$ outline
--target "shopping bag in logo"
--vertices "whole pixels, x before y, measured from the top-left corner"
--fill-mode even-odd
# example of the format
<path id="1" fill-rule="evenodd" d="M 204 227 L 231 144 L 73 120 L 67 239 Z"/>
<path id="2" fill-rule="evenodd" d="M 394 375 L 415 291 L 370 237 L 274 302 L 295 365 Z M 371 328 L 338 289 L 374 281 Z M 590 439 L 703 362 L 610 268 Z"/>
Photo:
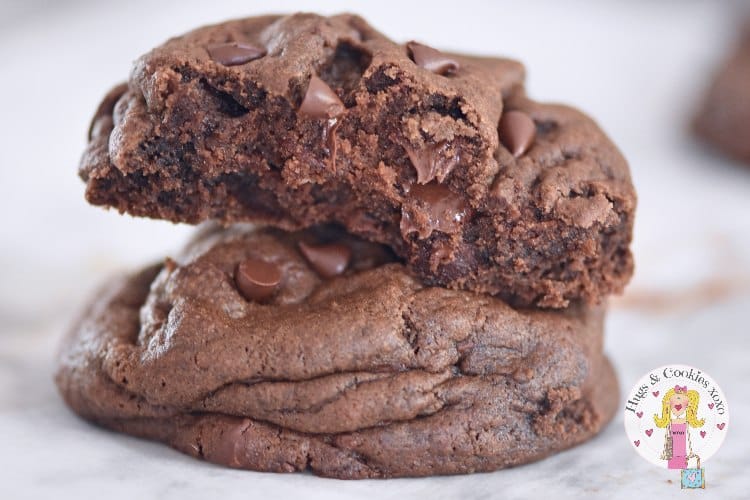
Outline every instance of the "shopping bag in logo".
<path id="1" fill-rule="evenodd" d="M 696 459 L 696 468 L 688 468 L 681 470 L 681 489 L 705 489 L 705 469 L 701 467 L 700 456 L 692 454 L 687 457 L 688 466 L 691 457 Z"/>

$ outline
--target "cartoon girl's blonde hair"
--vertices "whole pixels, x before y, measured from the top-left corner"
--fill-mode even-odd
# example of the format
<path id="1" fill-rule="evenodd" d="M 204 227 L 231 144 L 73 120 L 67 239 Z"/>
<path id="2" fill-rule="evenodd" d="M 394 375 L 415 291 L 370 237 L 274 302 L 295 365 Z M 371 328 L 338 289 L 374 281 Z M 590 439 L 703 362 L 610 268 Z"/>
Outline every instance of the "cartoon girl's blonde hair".
<path id="1" fill-rule="evenodd" d="M 705 424 L 705 419 L 697 419 L 697 413 L 699 402 L 699 393 L 695 390 L 687 390 L 688 403 L 686 410 L 686 421 L 692 428 L 701 427 Z M 671 421 L 671 414 L 669 404 L 670 398 L 676 393 L 673 387 L 664 394 L 662 401 L 662 409 L 661 418 L 657 413 L 653 416 L 655 424 L 660 428 L 666 427 Z"/>

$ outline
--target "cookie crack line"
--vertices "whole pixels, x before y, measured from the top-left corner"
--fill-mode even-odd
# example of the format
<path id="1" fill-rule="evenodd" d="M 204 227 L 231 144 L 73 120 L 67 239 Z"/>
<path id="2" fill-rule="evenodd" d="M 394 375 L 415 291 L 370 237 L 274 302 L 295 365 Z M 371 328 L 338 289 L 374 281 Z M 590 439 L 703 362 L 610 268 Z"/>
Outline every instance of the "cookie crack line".
<path id="1" fill-rule="evenodd" d="M 396 419 L 384 420 L 370 426 L 360 426 L 355 430 L 364 430 L 371 427 L 377 427 L 391 423 L 429 416 L 462 404 L 448 402 L 441 393 L 444 388 L 459 379 L 483 379 L 483 375 L 462 373 L 458 367 L 459 362 L 444 371 L 453 375 L 426 388 L 416 390 L 420 394 L 432 394 L 441 406 L 437 408 L 431 407 L 428 413 L 420 413 L 415 417 L 407 417 Z M 338 390 L 334 396 L 320 401 L 313 405 L 305 407 L 266 407 L 264 411 L 282 414 L 317 414 L 325 407 L 346 397 L 348 392 L 355 391 L 361 386 L 383 382 L 383 378 L 378 378 L 361 382 L 356 379 L 357 375 L 371 375 L 371 373 L 357 372 L 337 373 L 320 377 L 317 379 L 350 374 L 355 377 Z M 173 414 L 178 414 L 182 411 L 205 413 L 215 413 L 247 418 L 284 427 L 272 419 L 268 418 L 263 418 L 253 414 L 237 413 L 227 413 L 218 409 L 207 409 L 206 400 L 211 398 L 224 389 L 237 385 L 245 385 L 241 382 L 232 382 L 193 403 L 180 407 L 163 407 Z M 513 372 L 505 374 L 496 374 L 496 379 L 490 383 L 497 386 L 519 385 Z M 390 373 L 376 373 L 384 375 L 388 378 L 412 372 L 419 372 L 423 370 L 409 370 L 404 372 Z M 526 401 L 538 406 L 540 401 L 528 397 Z M 528 413 L 529 409 L 522 406 L 516 410 Z M 299 384 L 312 380 L 294 381 Z M 145 401 L 149 404 L 159 405 L 160 403 Z M 140 394 L 128 393 L 140 398 Z M 525 393 L 521 392 L 516 395 L 521 396 Z M 472 404 L 462 409 L 471 408 Z M 261 383 L 277 383 L 265 381 Z M 521 386 L 529 380 L 520 383 Z"/>
<path id="2" fill-rule="evenodd" d="M 280 448 L 290 442 L 299 444 L 304 461 L 285 462 L 288 467 L 284 470 L 268 469 L 278 472 L 300 470 L 309 470 L 322 476 L 349 478 L 382 477 L 396 477 L 414 475 L 413 469 L 396 469 L 383 465 L 381 453 L 377 451 L 359 449 L 356 443 L 361 442 L 370 432 L 380 432 L 392 425 L 335 435 L 327 434 L 320 435 L 300 433 L 279 426 L 241 417 L 226 417 L 219 415 L 189 415 L 198 423 L 200 431 L 194 443 L 172 440 L 172 445 L 179 449 L 187 448 L 209 460 L 222 462 L 222 456 L 213 451 L 207 454 L 203 450 L 202 441 L 210 441 L 203 432 L 207 427 L 201 422 L 230 418 L 230 426 L 237 425 L 239 436 L 248 444 L 259 437 L 256 429 L 260 424 L 272 432 Z M 487 422 L 478 421 L 473 428 L 471 423 L 460 423 L 460 433 L 466 438 L 454 443 L 444 453 L 435 457 L 436 462 L 428 464 L 418 463 L 421 476 L 439 473 L 446 463 L 447 457 L 461 452 L 462 448 L 468 446 L 475 462 L 451 470 L 447 473 L 461 473 L 491 470 L 497 467 L 493 454 L 487 449 L 488 441 L 497 431 L 487 432 L 493 426 Z M 550 440 L 550 430 L 566 423 L 560 421 L 560 417 L 568 421 L 568 425 L 577 425 L 586 420 L 586 425 L 598 428 L 611 417 L 612 409 L 616 407 L 616 401 L 609 404 L 609 408 L 593 408 L 586 402 L 586 392 L 578 392 L 577 398 L 560 404 L 551 404 L 550 408 L 558 407 L 555 415 L 545 414 L 539 419 L 532 419 L 530 428 L 539 439 Z M 321 463 L 320 449 L 316 445 L 338 450 L 357 462 L 369 465 L 365 471 L 352 471 L 344 464 L 338 467 Z M 255 463 L 244 461 L 249 455 L 237 456 L 240 441 L 218 444 L 220 449 L 230 443 L 232 450 L 229 466 L 256 469 Z M 566 437 L 566 442 L 555 445 L 555 450 L 571 446 L 586 438 L 586 432 L 573 432 Z M 529 439 L 518 429 L 501 427 L 503 435 L 517 436 L 517 439 Z M 107 427 L 128 428 L 129 422 L 100 422 Z M 429 421 L 429 416 L 415 418 L 414 423 Z M 611 366 L 601 374 L 610 377 Z M 587 416 L 579 414 L 582 402 Z M 563 389 L 560 394 L 571 394 L 568 390 Z M 514 459 L 509 465 L 516 465 L 519 459 Z M 465 411 L 472 411 L 474 406 L 468 406 Z M 223 430 L 221 434 L 233 434 Z M 534 458 L 538 458 L 538 452 L 534 452 Z M 377 475 L 373 477 L 373 471 L 377 471 Z"/>
<path id="3" fill-rule="evenodd" d="M 470 413 L 478 406 L 474 400 L 467 403 L 446 401 L 440 394 L 440 390 L 451 383 L 453 378 L 439 383 L 430 389 L 423 391 L 433 393 L 437 399 L 441 399 L 441 407 L 433 412 L 429 413 L 420 413 L 411 418 L 383 420 L 374 424 L 336 432 L 303 432 L 304 435 L 325 437 L 340 434 L 348 434 L 366 431 L 404 422 L 415 422 L 432 418 L 442 412 L 456 411 Z M 563 401 L 557 401 L 551 404 L 548 393 L 541 399 L 524 398 L 525 405 L 514 405 L 510 410 L 520 414 L 532 416 L 540 422 L 553 422 L 566 413 L 570 406 L 581 402 L 584 395 L 577 391 L 577 397 Z M 299 432 L 295 427 L 284 426 L 273 420 L 249 415 L 226 413 L 211 411 L 197 411 L 189 408 L 188 414 L 195 416 L 217 415 L 263 423 L 277 429 L 279 433 L 286 431 Z M 492 382 L 497 386 L 506 384 L 512 378 L 504 375 L 502 382 Z M 242 435 L 250 428 L 251 423 L 246 423 L 240 433 Z M 568 391 L 567 385 L 553 390 L 550 392 Z M 524 392 L 514 394 L 518 397 L 524 397 Z M 174 415 L 178 415 L 181 409 L 175 409 Z M 171 415 L 162 415 L 162 419 Z"/>

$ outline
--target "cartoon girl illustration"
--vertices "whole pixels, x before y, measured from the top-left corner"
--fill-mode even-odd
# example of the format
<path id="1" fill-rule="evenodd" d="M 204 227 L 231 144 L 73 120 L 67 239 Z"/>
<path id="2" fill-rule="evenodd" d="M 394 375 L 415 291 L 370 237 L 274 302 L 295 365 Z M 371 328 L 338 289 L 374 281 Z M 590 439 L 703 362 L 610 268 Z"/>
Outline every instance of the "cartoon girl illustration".
<path id="1" fill-rule="evenodd" d="M 689 427 L 698 428 L 704 425 L 706 419 L 697 419 L 697 412 L 699 401 L 699 393 L 695 390 L 688 390 L 686 386 L 677 385 L 673 388 L 668 390 L 663 397 L 661 416 L 654 414 L 654 420 L 657 427 L 666 429 L 663 453 L 660 458 L 668 461 L 668 469 L 687 469 L 687 458 L 693 454 L 689 431 Z"/>

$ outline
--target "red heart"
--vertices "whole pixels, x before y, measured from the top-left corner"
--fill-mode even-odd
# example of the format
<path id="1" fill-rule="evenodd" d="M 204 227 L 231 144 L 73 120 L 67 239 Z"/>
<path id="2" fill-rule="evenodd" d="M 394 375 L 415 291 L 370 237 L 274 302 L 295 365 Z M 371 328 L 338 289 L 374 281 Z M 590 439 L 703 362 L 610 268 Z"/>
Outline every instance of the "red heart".
<path id="1" fill-rule="evenodd" d="M 702 438 L 705 438 L 706 434 L 706 431 L 700 431 L 700 434 Z"/>
<path id="2" fill-rule="evenodd" d="M 654 397 L 658 397 L 658 396 L 660 393 L 660 391 L 654 391 L 656 392 L 652 392 L 652 393 Z"/>
<path id="3" fill-rule="evenodd" d="M 635 446 L 638 447 L 639 447 L 640 444 L 640 440 L 635 440 L 634 443 Z"/>
<path id="4" fill-rule="evenodd" d="M 637 412 L 636 414 L 638 418 L 641 418 L 643 416 L 643 412 Z"/>
<path id="5" fill-rule="evenodd" d="M 725 426 L 725 423 L 721 423 L 716 425 L 719 430 L 723 430 Z"/>
<path id="6" fill-rule="evenodd" d="M 682 407 L 682 405 L 681 404 L 677 404 L 675 405 L 674 406 L 677 411 L 679 411 Z"/>
<path id="7" fill-rule="evenodd" d="M 714 407 L 714 403 L 709 403 L 708 405 L 709 409 L 713 409 Z"/>
<path id="8" fill-rule="evenodd" d="M 652 435 L 653 431 L 653 429 L 649 429 L 645 431 L 646 435 L 650 437 Z"/>

